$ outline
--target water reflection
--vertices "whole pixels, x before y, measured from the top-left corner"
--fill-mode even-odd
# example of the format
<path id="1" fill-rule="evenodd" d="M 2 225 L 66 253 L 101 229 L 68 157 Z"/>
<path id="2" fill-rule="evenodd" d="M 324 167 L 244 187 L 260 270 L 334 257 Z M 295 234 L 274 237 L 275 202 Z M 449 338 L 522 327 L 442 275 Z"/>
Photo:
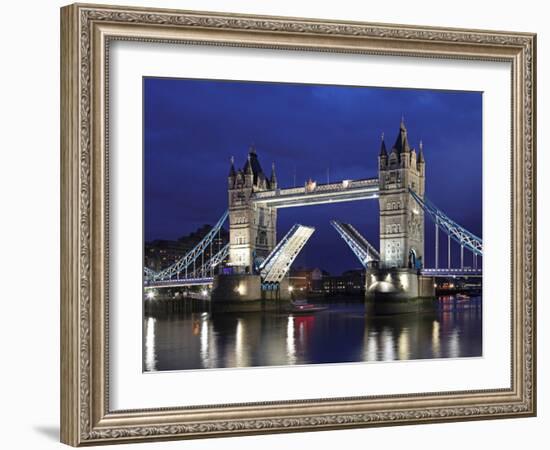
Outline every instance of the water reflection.
<path id="1" fill-rule="evenodd" d="M 201 317 L 200 336 L 200 355 L 205 367 L 210 367 L 209 348 L 209 338 L 208 317 L 206 313 Z"/>
<path id="2" fill-rule="evenodd" d="M 191 314 L 175 314 L 145 318 L 144 363 L 145 371 L 305 364 L 403 360 L 433 358 L 450 358 L 482 355 L 482 310 L 480 297 L 459 304 L 452 297 L 441 300 L 438 308 L 429 313 L 376 317 L 366 316 L 362 303 L 332 304 L 327 310 L 310 315 L 270 314 L 255 313 L 211 315 L 207 313 Z"/>
<path id="3" fill-rule="evenodd" d="M 288 364 L 292 365 L 296 363 L 296 351 L 294 331 L 294 316 L 290 315 L 287 320 L 287 327 L 286 344 L 287 352 Z"/>
<path id="4" fill-rule="evenodd" d="M 156 319 L 152 317 L 149 317 L 146 322 L 145 337 L 145 371 L 153 371 L 157 370 L 156 365 L 155 333 L 155 325 Z"/>
<path id="5" fill-rule="evenodd" d="M 432 325 L 432 353 L 434 358 L 439 358 L 440 356 L 440 330 L 439 321 L 435 320 L 433 320 Z"/>
<path id="6" fill-rule="evenodd" d="M 366 339 L 364 343 L 366 350 L 363 360 L 368 361 L 373 361 L 377 360 L 378 347 L 378 343 L 376 337 L 376 332 L 368 332 L 368 328 L 366 328 L 367 332 L 365 335 Z"/>
<path id="7" fill-rule="evenodd" d="M 386 325 L 383 329 L 381 335 L 382 339 L 383 355 L 382 360 L 387 361 L 391 361 L 395 359 L 395 345 L 394 341 L 393 336 L 390 330 Z"/>
<path id="8" fill-rule="evenodd" d="M 248 357 L 248 352 L 245 348 L 244 323 L 243 319 L 238 319 L 236 331 L 235 349 L 236 361 L 236 367 L 245 367 L 249 366 Z"/>
<path id="9" fill-rule="evenodd" d="M 398 343 L 398 352 L 400 360 L 405 360 L 409 359 L 410 352 L 409 343 L 409 332 L 407 328 L 403 328 L 399 336 Z"/>

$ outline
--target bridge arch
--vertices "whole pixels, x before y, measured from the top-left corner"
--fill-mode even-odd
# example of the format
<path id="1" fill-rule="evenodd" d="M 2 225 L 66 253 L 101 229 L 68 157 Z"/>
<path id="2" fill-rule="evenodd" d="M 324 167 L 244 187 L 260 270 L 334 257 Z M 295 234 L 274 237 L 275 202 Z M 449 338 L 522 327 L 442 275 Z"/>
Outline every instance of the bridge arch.
<path id="1" fill-rule="evenodd" d="M 409 268 L 415 268 L 417 264 L 417 254 L 414 248 L 410 248 L 409 252 L 408 259 Z"/>

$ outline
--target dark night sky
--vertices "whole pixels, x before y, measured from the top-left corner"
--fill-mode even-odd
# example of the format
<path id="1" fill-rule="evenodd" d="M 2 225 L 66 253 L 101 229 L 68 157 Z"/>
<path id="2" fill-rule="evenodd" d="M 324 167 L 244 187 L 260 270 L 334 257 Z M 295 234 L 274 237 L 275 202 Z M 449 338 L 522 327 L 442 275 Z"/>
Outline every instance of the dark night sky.
<path id="1" fill-rule="evenodd" d="M 144 211 L 145 239 L 176 239 L 207 223 L 213 224 L 227 208 L 227 179 L 230 157 L 234 155 L 238 168 L 245 164 L 249 146 L 254 142 L 263 171 L 270 175 L 271 163 L 275 161 L 279 187 L 293 187 L 295 171 L 298 186 L 310 177 L 321 183 L 326 182 L 328 167 L 331 181 L 377 177 L 377 157 L 380 145 L 380 135 L 384 131 L 389 151 L 395 140 L 402 114 L 405 119 L 410 145 L 418 149 L 419 139 L 423 140 L 426 163 L 426 196 L 450 217 L 478 236 L 482 234 L 482 94 L 478 92 L 444 91 L 201 80 L 144 78 Z M 348 269 L 361 267 L 359 262 L 329 223 L 332 218 L 351 223 L 377 248 L 379 244 L 378 200 L 283 209 L 279 209 L 278 238 L 282 237 L 294 223 L 316 226 L 316 230 L 293 266 L 319 267 L 335 274 Z M 426 218 L 426 266 L 434 267 L 434 222 Z M 440 239 L 441 261 L 446 261 L 446 239 Z M 457 261 L 459 248 L 455 243 L 452 257 Z M 468 254 L 464 264 L 472 264 Z"/>

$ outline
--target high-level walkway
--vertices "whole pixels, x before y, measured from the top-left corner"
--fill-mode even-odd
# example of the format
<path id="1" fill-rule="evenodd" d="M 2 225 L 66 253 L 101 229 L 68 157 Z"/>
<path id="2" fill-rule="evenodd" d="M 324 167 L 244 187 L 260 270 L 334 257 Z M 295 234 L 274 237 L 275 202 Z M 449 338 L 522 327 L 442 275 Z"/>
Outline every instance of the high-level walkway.
<path id="1" fill-rule="evenodd" d="M 257 204 L 264 204 L 271 207 L 279 208 L 294 207 L 361 200 L 377 198 L 379 190 L 378 178 L 368 178 L 370 179 L 352 180 L 345 180 L 332 183 L 320 184 L 313 182 L 306 183 L 303 187 L 286 188 L 264 191 L 253 194 L 252 201 Z"/>

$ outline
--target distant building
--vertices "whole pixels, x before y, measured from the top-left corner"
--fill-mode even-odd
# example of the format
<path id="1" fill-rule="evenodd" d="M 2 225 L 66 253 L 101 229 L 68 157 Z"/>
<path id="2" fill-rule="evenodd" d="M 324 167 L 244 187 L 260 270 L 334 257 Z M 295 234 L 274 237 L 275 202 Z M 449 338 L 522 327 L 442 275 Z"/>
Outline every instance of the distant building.
<path id="1" fill-rule="evenodd" d="M 327 274 L 318 268 L 297 268 L 295 269 L 291 269 L 289 278 L 290 284 L 294 290 L 307 293 L 311 292 L 320 291 L 322 288 L 322 282 L 323 276 Z"/>
<path id="2" fill-rule="evenodd" d="M 169 240 L 153 240 L 155 241 L 146 242 L 144 252 L 145 266 L 154 271 L 158 271 L 169 266 L 178 260 L 186 252 L 180 242 Z"/>
<path id="3" fill-rule="evenodd" d="M 145 242 L 144 251 L 144 259 L 145 266 L 152 270 L 157 271 L 161 270 L 173 264 L 181 258 L 198 244 L 212 228 L 212 225 L 205 224 L 193 232 L 176 240 L 156 240 Z M 212 244 L 212 254 L 216 254 L 219 249 L 228 243 L 229 235 L 228 230 L 220 229 L 219 237 L 215 239 Z M 210 258 L 210 247 L 204 253 L 205 262 Z"/>
<path id="4" fill-rule="evenodd" d="M 331 275 L 322 277 L 322 289 L 326 295 L 345 295 L 362 294 L 365 290 L 365 269 L 358 269 L 356 270 L 349 270 L 340 275 L 334 276 Z"/>

